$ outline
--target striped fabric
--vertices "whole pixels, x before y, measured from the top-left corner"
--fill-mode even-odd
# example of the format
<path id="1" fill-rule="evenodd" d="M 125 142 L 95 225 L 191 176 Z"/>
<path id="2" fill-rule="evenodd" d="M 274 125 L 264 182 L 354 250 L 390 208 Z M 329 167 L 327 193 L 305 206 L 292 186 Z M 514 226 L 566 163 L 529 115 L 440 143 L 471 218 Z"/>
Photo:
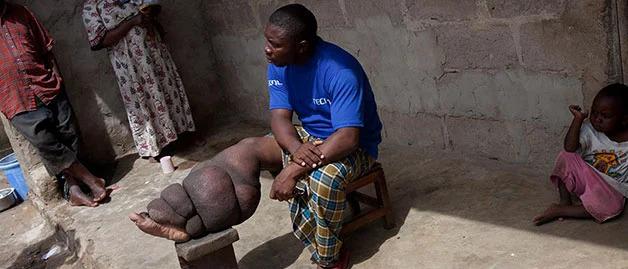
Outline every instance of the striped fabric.
<path id="1" fill-rule="evenodd" d="M 368 172 L 376 161 L 362 150 L 359 149 L 341 161 L 329 164 L 311 172 L 308 177 L 298 182 L 296 187 L 305 193 L 288 201 L 293 225 L 294 233 L 305 245 L 312 254 L 312 260 L 322 266 L 331 266 L 338 260 L 342 243 L 340 236 L 344 211 L 347 205 L 344 189 L 346 184 L 357 179 Z M 296 126 L 297 131 L 303 142 L 312 141 L 321 139 L 310 136 L 301 126 Z M 283 152 L 283 163 L 285 168 L 290 159 L 289 153 Z"/>
<path id="2" fill-rule="evenodd" d="M 49 103 L 60 93 L 62 81 L 60 77 L 52 68 L 52 49 L 54 41 L 47 31 L 27 8 L 16 4 L 6 3 L 0 10 L 0 109 L 8 119 L 12 119 L 16 114 L 27 111 L 34 111 L 37 107 L 37 98 L 45 104 Z"/>

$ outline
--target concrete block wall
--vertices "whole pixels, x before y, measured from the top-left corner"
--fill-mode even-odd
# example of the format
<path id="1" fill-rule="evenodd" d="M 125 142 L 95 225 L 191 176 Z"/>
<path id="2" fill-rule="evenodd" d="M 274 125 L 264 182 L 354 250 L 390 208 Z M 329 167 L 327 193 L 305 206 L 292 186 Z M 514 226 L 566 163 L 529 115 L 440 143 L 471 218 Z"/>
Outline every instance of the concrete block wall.
<path id="1" fill-rule="evenodd" d="M 611 52 L 615 27 L 611 13 L 614 1 L 570 0 L 331 0 L 306 1 L 255 0 L 251 1 L 234 0 L 208 2 L 207 16 L 214 24 L 209 30 L 219 72 L 231 74 L 218 79 L 226 90 L 227 100 L 243 113 L 261 121 L 268 118 L 262 31 L 268 16 L 277 7 L 292 2 L 299 2 L 309 7 L 318 18 L 322 37 L 341 46 L 357 57 L 369 75 L 384 124 L 384 144 L 407 145 L 409 149 L 426 146 L 521 163 L 550 164 L 560 147 L 571 117 L 566 106 L 573 104 L 589 106 L 596 91 L 608 83 L 618 81 L 617 66 L 613 65 L 619 56 Z"/>
<path id="2" fill-rule="evenodd" d="M 568 104 L 589 105 L 596 91 L 607 83 L 621 80 L 626 60 L 619 56 L 628 43 L 622 42 L 626 16 L 625 0 L 299 0 L 318 16 L 321 37 L 341 46 L 357 57 L 370 77 L 384 124 L 384 145 L 405 145 L 408 149 L 428 147 L 522 163 L 547 164 L 554 158 L 570 120 Z M 166 39 L 183 78 L 200 131 L 210 130 L 218 117 L 233 116 L 265 122 L 269 119 L 263 31 L 268 15 L 279 6 L 296 1 L 280 0 L 243 0 L 185 1 L 165 0 L 161 20 L 168 33 Z M 134 149 L 117 84 L 106 51 L 90 52 L 81 17 L 83 0 L 13 0 L 31 8 L 57 40 L 55 52 L 65 79 L 67 92 L 76 112 L 84 143 L 84 158 L 95 163 L 107 162 Z M 9 126 L 5 126 L 12 144 L 28 167 L 37 170 L 39 158 Z"/>

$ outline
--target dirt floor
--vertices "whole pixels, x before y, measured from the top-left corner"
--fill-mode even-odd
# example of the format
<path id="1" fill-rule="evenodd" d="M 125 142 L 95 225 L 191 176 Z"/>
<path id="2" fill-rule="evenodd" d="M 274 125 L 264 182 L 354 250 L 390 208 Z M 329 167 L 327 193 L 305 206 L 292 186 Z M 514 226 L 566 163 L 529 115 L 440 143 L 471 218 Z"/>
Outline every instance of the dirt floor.
<path id="1" fill-rule="evenodd" d="M 485 158 L 461 156 L 454 153 L 423 149 L 382 146 L 380 157 L 387 177 L 397 225 L 393 230 L 385 230 L 379 221 L 353 233 L 346 241 L 352 252 L 353 268 L 628 268 L 628 221 L 624 216 L 601 225 L 589 220 L 567 220 L 536 227 L 530 222 L 533 217 L 551 203 L 557 201 L 557 197 L 547 179 L 548 167 L 534 168 L 505 163 Z M 268 133 L 265 128 L 238 123 L 222 127 L 219 131 L 201 141 L 193 139 L 174 159 L 179 170 L 169 176 L 160 173 L 159 166 L 130 155 L 120 159 L 111 180 L 122 188 L 113 193 L 110 202 L 97 208 L 73 208 L 61 203 L 54 205 L 43 214 L 59 227 L 44 234 L 21 232 L 38 228 L 28 224 L 8 237 L 9 230 L 3 228 L 0 233 L 4 245 L 17 249 L 56 234 L 56 242 L 64 242 L 65 254 L 60 256 L 69 268 L 178 268 L 173 243 L 140 233 L 127 218 L 129 212 L 140 210 L 168 184 L 181 181 L 195 163 L 210 157 L 219 150 L 237 142 L 240 138 Z M 233 245 L 241 268 L 315 268 L 309 261 L 309 255 L 291 233 L 287 204 L 270 200 L 267 195 L 271 184 L 271 175 L 264 173 L 261 179 L 263 198 L 255 215 L 245 223 L 236 227 L 241 239 Z M 36 222 L 40 216 L 30 208 L 21 206 L 0 214 L 0 227 L 7 227 L 7 219 Z M 15 257 L 9 260 L 0 259 L 2 267 L 14 268 Z M 26 237 L 14 238 L 19 234 L 30 234 Z"/>

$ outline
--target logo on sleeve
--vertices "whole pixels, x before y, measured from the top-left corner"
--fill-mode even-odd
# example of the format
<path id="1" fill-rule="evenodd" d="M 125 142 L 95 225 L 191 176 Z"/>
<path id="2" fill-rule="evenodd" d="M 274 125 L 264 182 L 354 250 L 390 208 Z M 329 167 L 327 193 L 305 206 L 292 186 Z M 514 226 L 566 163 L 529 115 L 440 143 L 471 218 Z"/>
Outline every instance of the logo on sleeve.
<path id="1" fill-rule="evenodd" d="M 330 100 L 326 98 L 322 98 L 316 99 L 318 98 L 313 98 L 313 103 L 318 106 L 329 105 L 331 105 L 331 100 Z"/>
<path id="2" fill-rule="evenodd" d="M 279 80 L 268 80 L 268 84 L 270 84 L 267 86 L 283 86 L 283 82 L 282 84 Z"/>

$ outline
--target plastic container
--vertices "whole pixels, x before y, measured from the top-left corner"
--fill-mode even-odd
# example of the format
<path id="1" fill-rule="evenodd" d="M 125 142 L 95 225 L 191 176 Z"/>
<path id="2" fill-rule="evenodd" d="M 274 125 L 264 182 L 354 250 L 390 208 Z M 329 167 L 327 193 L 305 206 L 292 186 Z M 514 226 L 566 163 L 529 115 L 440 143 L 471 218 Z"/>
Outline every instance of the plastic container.
<path id="1" fill-rule="evenodd" d="M 27 199 L 29 189 L 25 180 L 25 178 L 20 166 L 16 158 L 15 153 L 11 153 L 0 160 L 0 168 L 7 178 L 8 182 L 16 191 L 16 195 L 19 199 L 23 201 Z"/>

